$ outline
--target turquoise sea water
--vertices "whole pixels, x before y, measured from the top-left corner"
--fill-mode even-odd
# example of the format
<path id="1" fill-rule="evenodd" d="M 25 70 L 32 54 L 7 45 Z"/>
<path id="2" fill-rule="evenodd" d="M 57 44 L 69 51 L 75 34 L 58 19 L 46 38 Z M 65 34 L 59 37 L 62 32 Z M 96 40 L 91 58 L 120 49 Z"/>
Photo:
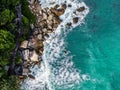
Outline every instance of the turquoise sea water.
<path id="1" fill-rule="evenodd" d="M 71 55 L 74 55 L 73 60 L 75 67 L 76 68 L 80 70 L 81 70 L 81 74 L 84 74 L 89 76 L 89 78 L 88 80 L 84 80 L 80 83 L 80 87 L 79 90 L 120 90 L 120 0 L 84 0 L 90 9 L 90 11 L 85 20 L 86 25 L 85 23 L 81 26 L 76 27 L 72 32 L 70 32 L 66 38 L 67 48 L 71 53 Z"/>

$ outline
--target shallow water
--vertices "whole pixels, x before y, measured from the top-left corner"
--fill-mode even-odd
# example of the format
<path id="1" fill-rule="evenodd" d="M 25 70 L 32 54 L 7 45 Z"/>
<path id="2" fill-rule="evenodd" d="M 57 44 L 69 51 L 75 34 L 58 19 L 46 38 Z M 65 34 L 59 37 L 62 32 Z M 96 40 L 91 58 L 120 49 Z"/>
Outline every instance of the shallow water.
<path id="1" fill-rule="evenodd" d="M 74 55 L 73 59 L 72 59 L 75 65 L 75 67 L 81 70 L 81 74 L 89 75 L 87 76 L 87 80 L 83 80 L 80 84 L 80 86 L 79 90 L 120 90 L 120 45 L 120 13 L 120 1 L 118 0 L 84 0 L 90 9 L 89 15 L 87 17 L 85 21 L 86 24 L 83 25 L 76 28 L 71 32 L 69 34 L 66 39 L 67 45 L 67 49 L 70 50 L 71 54 Z"/>

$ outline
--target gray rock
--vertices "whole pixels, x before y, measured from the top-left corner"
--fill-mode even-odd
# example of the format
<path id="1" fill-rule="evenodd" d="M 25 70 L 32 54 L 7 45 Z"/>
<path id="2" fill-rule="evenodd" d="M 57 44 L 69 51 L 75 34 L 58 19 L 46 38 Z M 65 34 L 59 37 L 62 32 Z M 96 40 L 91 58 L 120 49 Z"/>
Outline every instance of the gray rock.
<path id="1" fill-rule="evenodd" d="M 28 74 L 29 73 L 29 69 L 27 68 L 23 68 L 23 73 L 24 73 Z"/>
<path id="2" fill-rule="evenodd" d="M 47 20 L 47 22 L 48 26 L 52 26 L 53 22 L 52 20 Z"/>
<path id="3" fill-rule="evenodd" d="M 34 29 L 34 25 L 32 24 L 30 24 L 31 29 Z"/>
<path id="4" fill-rule="evenodd" d="M 30 59 L 32 62 L 37 61 L 39 61 L 39 57 L 37 53 L 36 54 L 35 49 L 32 53 L 32 57 L 31 55 Z"/>
<path id="5" fill-rule="evenodd" d="M 50 14 L 48 17 L 48 20 L 52 20 L 53 18 L 52 14 L 51 16 Z"/>
<path id="6" fill-rule="evenodd" d="M 44 12 L 43 15 L 43 19 L 47 20 L 47 16 Z"/>
<path id="7" fill-rule="evenodd" d="M 40 41 L 42 38 L 42 34 L 38 34 L 37 37 Z"/>
<path id="8" fill-rule="evenodd" d="M 48 29 L 44 28 L 42 30 L 44 33 L 48 31 L 46 30 Z"/>
<path id="9" fill-rule="evenodd" d="M 30 61 L 29 60 L 29 52 L 30 54 L 29 50 L 24 50 L 23 52 L 22 50 L 24 60 Z"/>

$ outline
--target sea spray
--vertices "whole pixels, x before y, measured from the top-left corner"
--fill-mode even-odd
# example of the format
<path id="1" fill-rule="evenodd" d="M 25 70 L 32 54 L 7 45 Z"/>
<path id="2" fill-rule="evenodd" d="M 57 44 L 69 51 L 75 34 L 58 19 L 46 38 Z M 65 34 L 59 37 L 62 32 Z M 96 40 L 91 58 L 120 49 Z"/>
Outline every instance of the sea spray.
<path id="1" fill-rule="evenodd" d="M 49 34 L 49 36 L 44 43 L 44 49 L 42 58 L 43 60 L 40 67 L 36 66 L 35 65 L 32 69 L 31 67 L 31 74 L 35 76 L 35 80 L 30 80 L 32 79 L 28 78 L 23 82 L 21 89 L 30 90 L 65 90 L 74 89 L 74 86 L 77 85 L 79 86 L 81 79 L 78 70 L 74 68 L 74 64 L 72 61 L 72 56 L 71 56 L 69 51 L 66 51 L 65 46 L 66 44 L 64 40 L 64 39 L 69 31 L 73 28 L 83 23 L 85 18 L 89 11 L 89 9 L 85 4 L 84 2 L 79 2 L 75 0 L 42 0 L 42 1 L 40 0 L 43 8 L 48 7 L 52 7 L 58 4 L 59 5 L 63 4 L 65 3 L 66 5 L 71 4 L 71 7 L 67 7 L 64 14 L 61 17 L 60 15 L 61 20 L 63 20 L 56 30 L 53 33 Z M 76 14 L 74 13 L 77 8 L 81 7 L 84 6 L 85 8 L 85 10 L 81 12 L 76 12 Z M 74 24 L 73 21 L 74 16 L 79 18 L 78 23 Z M 68 23 L 71 22 L 72 24 L 69 29 L 66 26 L 67 22 Z"/>

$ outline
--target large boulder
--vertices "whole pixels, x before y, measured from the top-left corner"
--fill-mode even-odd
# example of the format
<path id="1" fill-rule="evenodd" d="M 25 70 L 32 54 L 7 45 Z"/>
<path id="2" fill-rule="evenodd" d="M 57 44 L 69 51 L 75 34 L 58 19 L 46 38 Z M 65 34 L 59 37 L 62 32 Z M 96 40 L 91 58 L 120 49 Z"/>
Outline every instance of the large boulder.
<path id="1" fill-rule="evenodd" d="M 28 44 L 28 41 L 26 40 L 22 42 L 20 46 L 22 48 L 27 48 Z"/>
<path id="2" fill-rule="evenodd" d="M 62 13 L 63 15 L 65 10 L 61 8 L 58 9 L 52 8 L 51 11 L 53 13 L 57 16 L 59 17 L 60 15 L 61 17 Z"/>
<path id="3" fill-rule="evenodd" d="M 33 63 L 35 61 L 39 61 L 39 57 L 35 50 L 34 51 L 33 49 L 32 54 L 30 58 L 30 59 Z"/>

